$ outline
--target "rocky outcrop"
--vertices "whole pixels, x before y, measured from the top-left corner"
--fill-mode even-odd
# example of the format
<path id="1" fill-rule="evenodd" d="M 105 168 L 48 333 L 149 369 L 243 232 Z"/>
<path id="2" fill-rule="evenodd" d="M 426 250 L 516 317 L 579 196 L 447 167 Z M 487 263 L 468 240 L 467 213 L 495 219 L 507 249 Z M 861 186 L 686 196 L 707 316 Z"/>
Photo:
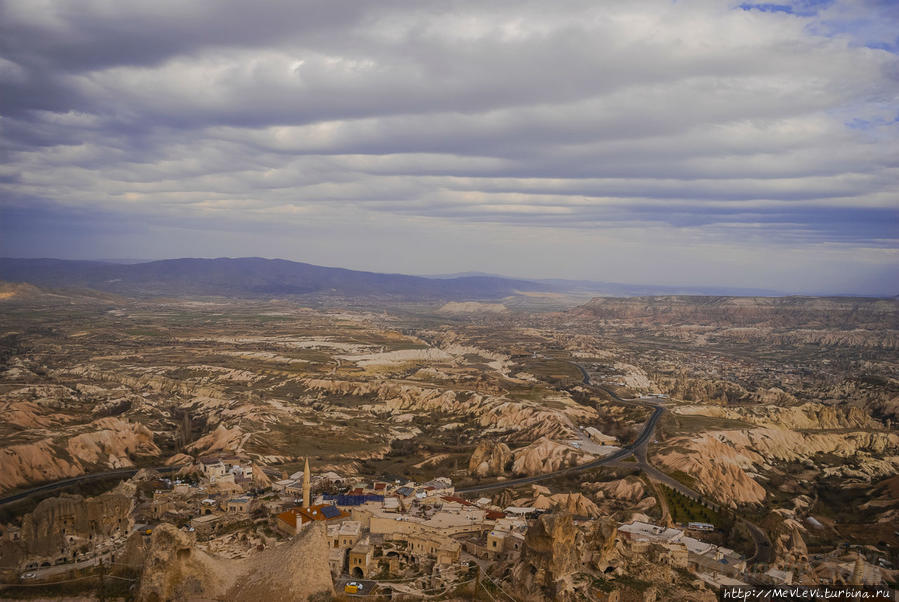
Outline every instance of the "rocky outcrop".
<path id="1" fill-rule="evenodd" d="M 624 478 L 606 482 L 584 483 L 584 488 L 597 493 L 599 497 L 605 497 L 634 503 L 644 498 L 647 494 L 645 486 L 642 480 L 636 477 L 631 476 Z"/>
<path id="2" fill-rule="evenodd" d="M 289 543 L 269 549 L 245 559 L 235 560 L 217 558 L 197 549 L 192 535 L 168 524 L 159 525 L 152 534 L 148 551 L 142 554 L 139 546 L 130 545 L 129 563 L 143 566 L 137 600 L 148 602 L 196 598 L 213 599 L 224 599 L 234 602 L 262 600 L 304 600 L 319 594 L 328 598 L 333 592 L 328 561 L 328 543 L 324 523 L 312 523 Z"/>
<path id="3" fill-rule="evenodd" d="M 260 466 L 252 466 L 252 480 L 255 487 L 263 489 L 271 487 L 272 482 L 270 477 L 264 472 Z"/>
<path id="4" fill-rule="evenodd" d="M 581 493 L 561 493 L 550 495 L 538 495 L 531 504 L 535 508 L 545 510 L 551 510 L 564 512 L 572 515 L 584 517 L 594 518 L 599 516 L 601 512 L 595 503 Z"/>
<path id="5" fill-rule="evenodd" d="M 672 444 L 668 450 L 655 456 L 661 466 L 671 470 L 684 472 L 695 478 L 695 486 L 701 492 L 725 504 L 734 506 L 743 503 L 761 503 L 765 498 L 766 490 L 743 470 L 753 468 L 753 460 L 716 438 L 702 437 L 701 443 L 677 440 L 681 445 Z M 682 451 L 684 442 L 696 452 Z M 757 455 L 755 459 L 760 460 Z"/>
<path id="6" fill-rule="evenodd" d="M 523 448 L 513 451 L 514 459 L 511 471 L 516 475 L 524 475 L 531 476 L 556 471 L 566 467 L 579 465 L 590 460 L 591 456 L 570 446 L 558 443 L 546 437 L 543 437 Z"/>
<path id="7" fill-rule="evenodd" d="M 45 410 L 35 403 L 27 401 L 20 401 L 18 402 L 0 402 L 0 422 L 23 429 L 42 428 L 49 426 L 59 421 L 60 416 L 55 416 L 47 415 Z"/>
<path id="8" fill-rule="evenodd" d="M 567 588 L 568 582 L 566 578 L 580 570 L 580 557 L 579 550 L 583 545 L 583 536 L 574 524 L 571 515 L 566 513 L 543 515 L 528 529 L 520 559 L 513 569 L 513 577 L 519 588 L 529 593 L 540 592 L 548 599 L 557 600 L 574 599 L 571 591 Z"/>
<path id="9" fill-rule="evenodd" d="M 729 403 L 743 402 L 752 399 L 752 393 L 739 385 L 725 380 L 690 377 L 683 373 L 675 376 L 653 375 L 653 380 L 658 390 L 674 398 L 694 402 L 725 405 Z"/>
<path id="10" fill-rule="evenodd" d="M 24 484 L 52 480 L 79 475 L 84 471 L 81 466 L 64 457 L 50 439 L 44 439 L 35 442 L 9 446 L 0 450 L 0 491 L 4 491 Z"/>
<path id="11" fill-rule="evenodd" d="M 154 456 L 161 453 L 153 440 L 153 433 L 142 424 L 129 422 L 118 418 L 109 417 L 97 420 L 85 426 L 74 427 L 75 433 L 54 440 L 49 438 L 22 444 L 14 445 L 0 449 L 0 491 L 31 483 L 55 480 L 82 474 L 93 467 L 116 468 L 133 466 L 132 456 Z"/>
<path id="12" fill-rule="evenodd" d="M 587 426 L 584 430 L 590 439 L 596 443 L 603 445 L 615 445 L 618 443 L 618 439 L 614 436 L 608 435 L 593 427 Z"/>
<path id="13" fill-rule="evenodd" d="M 480 442 L 471 456 L 469 463 L 469 473 L 474 476 L 480 477 L 501 475 L 505 473 L 508 465 L 512 462 L 513 456 L 509 447 L 504 443 L 496 441 L 492 439 L 487 439 Z"/>
<path id="14" fill-rule="evenodd" d="M 333 592 L 329 563 L 329 546 L 325 525 L 319 522 L 310 524 L 298 537 L 288 544 L 257 555 L 248 561 L 247 569 L 228 592 L 226 598 L 238 602 L 252 602 L 258 600 L 304 600 L 318 594 L 328 599 Z"/>
<path id="15" fill-rule="evenodd" d="M 67 442 L 66 450 L 71 457 L 86 465 L 102 464 L 110 468 L 119 468 L 133 465 L 129 458 L 133 455 L 155 456 L 161 453 L 153 441 L 153 434 L 146 426 L 117 418 L 103 418 L 91 424 L 94 430 L 71 437 Z"/>
<path id="16" fill-rule="evenodd" d="M 99 496 L 87 499 L 77 495 L 63 495 L 41 501 L 33 512 L 25 515 L 22 524 L 21 540 L 29 556 L 56 558 L 60 556 L 70 557 L 73 551 L 84 546 L 92 547 L 107 537 L 129 533 L 132 525 L 133 491 L 130 485 L 121 485 L 117 489 Z"/>
<path id="17" fill-rule="evenodd" d="M 521 556 L 511 569 L 511 577 L 504 584 L 508 591 L 516 593 L 515 599 L 529 601 L 555 600 L 568 601 L 591 599 L 659 601 L 672 600 L 712 602 L 717 598 L 703 583 L 670 566 L 670 554 L 664 549 L 634 551 L 619 541 L 616 521 L 607 517 L 593 520 L 578 528 L 568 513 L 542 515 L 527 532 Z M 595 590 L 596 582 L 602 582 L 609 597 L 604 597 Z M 629 578 L 636 577 L 640 583 L 639 587 Z"/>
<path id="18" fill-rule="evenodd" d="M 200 438 L 187 446 L 186 451 L 193 453 L 207 454 L 215 452 L 235 452 L 240 444 L 243 433 L 241 429 L 236 426 L 230 429 L 219 423 L 216 429 Z"/>
<path id="19" fill-rule="evenodd" d="M 679 406 L 673 410 L 676 414 L 710 416 L 742 421 L 752 424 L 775 428 L 799 430 L 866 429 L 880 426 L 860 408 L 852 406 L 832 406 L 814 403 L 785 407 L 778 405 L 769 405 L 734 408 L 700 405 Z M 778 398 L 785 393 L 779 389 L 772 389 L 766 391 L 766 396 Z"/>
<path id="20" fill-rule="evenodd" d="M 661 465 L 671 470 L 686 472 L 695 478 L 695 485 L 698 490 L 724 504 L 759 503 L 765 499 L 765 489 L 748 474 L 770 467 L 773 462 L 808 461 L 822 466 L 820 454 L 828 454 L 836 458 L 855 460 L 856 468 L 841 460 L 836 466 L 822 467 L 825 474 L 870 478 L 894 474 L 899 468 L 899 435 L 885 432 L 803 433 L 781 428 L 760 427 L 742 430 L 709 431 L 695 438 L 678 437 L 667 442 L 666 448 L 655 456 Z"/>
<path id="21" fill-rule="evenodd" d="M 571 427 L 572 422 L 590 422 L 596 419 L 598 413 L 592 408 L 583 406 L 566 397 L 554 398 L 554 408 L 547 408 L 545 404 L 528 401 L 513 401 L 504 397 L 413 386 L 404 384 L 318 379 L 303 379 L 302 383 L 312 391 L 359 397 L 373 400 L 379 403 L 362 407 L 376 414 L 433 413 L 440 412 L 458 416 L 466 416 L 477 419 L 481 427 L 507 432 L 506 439 L 518 441 L 532 440 L 539 437 L 572 438 L 575 434 Z"/>
<path id="22" fill-rule="evenodd" d="M 769 535 L 773 544 L 773 551 L 776 561 L 789 566 L 808 562 L 808 550 L 802 534 L 804 530 L 802 523 L 793 510 L 779 509 L 766 516 L 762 523 Z"/>
<path id="23" fill-rule="evenodd" d="M 147 369 L 147 373 L 134 375 L 122 374 L 89 366 L 80 366 L 75 368 L 63 369 L 54 372 L 60 376 L 69 376 L 82 377 L 93 382 L 112 382 L 138 391 L 147 388 L 160 393 L 178 394 L 188 397 L 192 396 L 221 399 L 225 399 L 229 396 L 224 390 L 205 384 L 169 378 L 159 375 L 156 370 Z"/>
<path id="24" fill-rule="evenodd" d="M 169 524 L 161 524 L 154 529 L 150 541 L 149 548 L 141 562 L 143 567 L 137 599 L 141 601 L 154 602 L 199 597 L 222 599 L 234 577 L 232 573 L 232 562 L 217 560 L 196 548 L 193 536 Z M 136 533 L 132 538 L 140 538 Z M 129 561 L 134 562 L 134 559 L 129 557 Z"/>
<path id="25" fill-rule="evenodd" d="M 619 557 L 616 550 L 616 540 L 618 536 L 618 525 L 613 519 L 606 517 L 592 521 L 587 531 L 586 538 L 588 547 L 596 551 L 590 558 L 593 568 L 603 572 L 613 564 Z"/>

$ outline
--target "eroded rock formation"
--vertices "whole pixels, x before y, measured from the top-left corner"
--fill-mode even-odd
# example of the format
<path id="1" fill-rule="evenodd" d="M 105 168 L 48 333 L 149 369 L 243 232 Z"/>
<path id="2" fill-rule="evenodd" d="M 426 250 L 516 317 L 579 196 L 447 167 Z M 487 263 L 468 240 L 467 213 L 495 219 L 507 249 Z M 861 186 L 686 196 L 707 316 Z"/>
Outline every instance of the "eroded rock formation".
<path id="1" fill-rule="evenodd" d="M 114 490 L 96 497 L 86 499 L 77 495 L 63 495 L 42 500 L 32 513 L 23 516 L 21 541 L 28 555 L 52 558 L 63 556 L 70 558 L 73 552 L 84 547 L 88 548 L 111 536 L 128 534 L 132 526 L 131 514 L 133 507 L 133 485 L 123 484 Z"/>
<path id="2" fill-rule="evenodd" d="M 573 466 L 589 461 L 591 457 L 583 452 L 566 445 L 558 443 L 546 437 L 542 437 L 529 445 L 513 451 L 514 459 L 512 471 L 515 475 L 536 475 L 556 471 L 562 468 Z"/>
<path id="3" fill-rule="evenodd" d="M 519 563 L 513 569 L 514 580 L 520 584 L 520 588 L 529 592 L 542 592 L 546 599 L 560 600 L 569 598 L 571 593 L 566 578 L 581 569 L 578 549 L 583 545 L 583 536 L 574 524 L 571 515 L 566 513 L 558 513 L 540 516 L 536 523 L 528 529 Z"/>
<path id="4" fill-rule="evenodd" d="M 246 559 L 230 560 L 214 557 L 196 548 L 192 534 L 179 530 L 172 525 L 162 524 L 153 531 L 148 551 L 141 557 L 140 546 L 132 546 L 131 563 L 141 563 L 144 568 L 137 597 L 139 601 L 154 602 L 194 598 L 225 599 L 234 602 L 265 600 L 304 600 L 316 594 L 331 595 L 333 590 L 328 562 L 328 544 L 324 523 L 312 523 L 293 540 L 283 545 L 272 548 Z"/>
<path id="5" fill-rule="evenodd" d="M 505 443 L 499 442 L 492 439 L 487 439 L 480 442 L 471 456 L 469 463 L 469 472 L 474 476 L 482 477 L 500 475 L 504 474 L 513 457 L 511 450 Z"/>

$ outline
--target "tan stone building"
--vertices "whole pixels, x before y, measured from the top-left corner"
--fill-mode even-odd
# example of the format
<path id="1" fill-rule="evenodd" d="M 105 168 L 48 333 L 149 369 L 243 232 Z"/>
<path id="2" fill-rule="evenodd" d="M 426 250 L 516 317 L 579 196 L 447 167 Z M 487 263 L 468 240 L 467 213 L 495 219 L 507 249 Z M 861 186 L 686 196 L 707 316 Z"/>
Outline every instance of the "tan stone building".
<path id="1" fill-rule="evenodd" d="M 252 499 L 247 497 L 238 497 L 229 499 L 226 504 L 226 508 L 227 512 L 235 514 L 247 514 L 250 510 Z"/>
<path id="2" fill-rule="evenodd" d="M 364 578 L 370 575 L 373 552 L 372 546 L 367 543 L 358 543 L 349 551 L 348 562 L 348 570 L 351 576 L 358 578 Z"/>

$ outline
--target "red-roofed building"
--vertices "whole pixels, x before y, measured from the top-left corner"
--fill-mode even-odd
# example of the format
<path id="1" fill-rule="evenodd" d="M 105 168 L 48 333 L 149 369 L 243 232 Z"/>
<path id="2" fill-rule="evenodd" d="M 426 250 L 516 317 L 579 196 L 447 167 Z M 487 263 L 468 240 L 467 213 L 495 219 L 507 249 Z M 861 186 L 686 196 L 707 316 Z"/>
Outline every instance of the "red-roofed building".
<path id="1" fill-rule="evenodd" d="M 314 505 L 309 508 L 296 507 L 288 510 L 277 515 L 276 527 L 289 535 L 294 535 L 298 533 L 303 524 L 314 521 L 327 521 L 342 520 L 348 518 L 350 514 L 339 509 L 335 506 L 328 504 L 321 504 L 319 505 Z"/>

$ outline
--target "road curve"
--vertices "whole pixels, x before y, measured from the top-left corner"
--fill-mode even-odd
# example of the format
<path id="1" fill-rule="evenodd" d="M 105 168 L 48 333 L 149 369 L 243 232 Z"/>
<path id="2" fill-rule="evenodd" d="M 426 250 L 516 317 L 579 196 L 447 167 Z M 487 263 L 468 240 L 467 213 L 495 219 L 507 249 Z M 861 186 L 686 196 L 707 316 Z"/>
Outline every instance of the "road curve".
<path id="1" fill-rule="evenodd" d="M 614 463 L 634 454 L 636 449 L 646 443 L 651 436 L 657 422 L 665 409 L 660 406 L 655 406 L 655 410 L 644 426 L 640 434 L 634 442 L 614 453 L 584 464 L 559 470 L 554 472 L 533 476 L 502 480 L 455 490 L 461 494 L 476 493 L 529 484 L 587 471 L 601 466 Z"/>
<path id="2" fill-rule="evenodd" d="M 540 475 L 495 481 L 457 490 L 460 494 L 477 493 L 539 482 L 590 470 L 605 465 L 612 464 L 634 454 L 637 449 L 644 448 L 652 435 L 659 419 L 665 410 L 661 405 L 649 404 L 654 408 L 654 412 L 647 421 L 635 441 L 612 454 L 584 464 Z M 592 385 L 588 372 L 582 365 L 574 362 L 569 362 L 581 372 L 583 384 L 588 386 Z M 617 401 L 626 403 L 635 401 L 621 398 L 612 391 L 601 387 L 605 391 Z"/>
<path id="3" fill-rule="evenodd" d="M 618 452 L 588 463 L 537 476 L 499 481 L 457 490 L 461 494 L 482 492 L 534 483 L 581 472 L 616 462 L 633 455 L 637 462 L 637 466 L 652 479 L 666 485 L 682 494 L 712 507 L 719 507 L 715 503 L 708 500 L 698 492 L 658 469 L 650 463 L 647 455 L 649 443 L 657 423 L 665 409 L 662 405 L 630 399 L 624 399 L 608 388 L 593 384 L 585 367 L 575 362 L 571 362 L 582 374 L 582 383 L 587 386 L 594 386 L 601 389 L 618 402 L 627 403 L 638 403 L 655 408 L 635 441 Z M 750 533 L 755 544 L 756 554 L 748 560 L 760 563 L 770 562 L 771 544 L 765 531 L 753 523 L 741 517 L 736 517 L 737 521 L 745 526 Z"/>

